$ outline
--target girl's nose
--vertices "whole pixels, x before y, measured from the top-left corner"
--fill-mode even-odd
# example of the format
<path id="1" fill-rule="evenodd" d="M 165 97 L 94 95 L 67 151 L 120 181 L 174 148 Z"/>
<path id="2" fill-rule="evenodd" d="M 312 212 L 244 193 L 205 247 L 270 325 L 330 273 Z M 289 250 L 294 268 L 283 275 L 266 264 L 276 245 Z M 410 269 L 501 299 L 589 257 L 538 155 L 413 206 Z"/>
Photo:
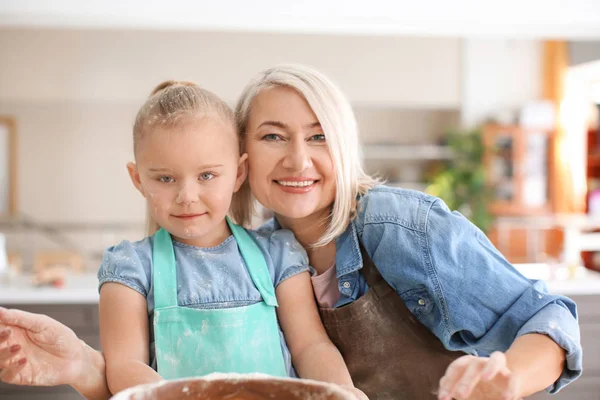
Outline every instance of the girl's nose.
<path id="1" fill-rule="evenodd" d="M 186 183 L 181 188 L 176 199 L 177 203 L 186 205 L 194 203 L 198 201 L 199 195 L 197 185 L 194 185 Z"/>

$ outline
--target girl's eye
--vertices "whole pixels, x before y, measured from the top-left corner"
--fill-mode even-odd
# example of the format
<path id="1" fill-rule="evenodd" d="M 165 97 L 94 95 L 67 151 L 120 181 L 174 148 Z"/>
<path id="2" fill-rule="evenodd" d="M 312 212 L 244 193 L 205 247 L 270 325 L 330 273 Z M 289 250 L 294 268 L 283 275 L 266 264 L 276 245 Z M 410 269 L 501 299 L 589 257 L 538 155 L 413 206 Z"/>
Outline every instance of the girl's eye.
<path id="1" fill-rule="evenodd" d="M 170 183 L 174 182 L 174 179 L 172 177 L 168 176 L 160 176 L 159 179 L 160 182 L 166 183 Z"/>
<path id="2" fill-rule="evenodd" d="M 214 174 L 209 172 L 204 173 L 200 174 L 200 179 L 206 181 L 210 180 L 214 178 Z"/>
<path id="3" fill-rule="evenodd" d="M 270 141 L 276 141 L 281 140 L 281 136 L 277 134 L 273 134 L 267 134 L 262 137 L 263 140 Z"/>
<path id="4" fill-rule="evenodd" d="M 314 135 L 309 139 L 312 141 L 325 142 L 326 140 L 326 138 L 324 134 L 316 134 L 318 135 Z"/>

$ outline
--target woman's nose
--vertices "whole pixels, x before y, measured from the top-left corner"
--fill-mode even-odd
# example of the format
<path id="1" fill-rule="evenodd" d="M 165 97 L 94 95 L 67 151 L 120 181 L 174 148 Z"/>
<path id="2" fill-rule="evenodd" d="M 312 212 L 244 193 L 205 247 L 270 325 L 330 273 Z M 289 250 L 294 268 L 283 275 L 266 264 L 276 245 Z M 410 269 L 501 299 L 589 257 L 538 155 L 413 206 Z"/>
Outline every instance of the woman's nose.
<path id="1" fill-rule="evenodd" d="M 283 161 L 283 167 L 295 171 L 302 171 L 308 168 L 312 165 L 312 161 L 310 151 L 306 142 L 302 140 L 303 141 L 292 142 L 286 149 L 286 153 L 285 157 Z"/>

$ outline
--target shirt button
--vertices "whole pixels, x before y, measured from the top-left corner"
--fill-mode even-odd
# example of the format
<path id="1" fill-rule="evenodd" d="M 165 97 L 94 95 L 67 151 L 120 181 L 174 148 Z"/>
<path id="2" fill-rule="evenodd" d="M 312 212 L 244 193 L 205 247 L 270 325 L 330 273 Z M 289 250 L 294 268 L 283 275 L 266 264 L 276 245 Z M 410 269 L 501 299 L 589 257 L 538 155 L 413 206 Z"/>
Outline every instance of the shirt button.
<path id="1" fill-rule="evenodd" d="M 349 289 L 351 285 L 350 284 L 350 283 L 346 281 L 346 282 L 343 283 L 343 288 L 348 289 Z"/>
<path id="2" fill-rule="evenodd" d="M 425 305 L 425 300 L 423 299 L 419 299 L 418 302 L 418 304 L 422 306 Z"/>

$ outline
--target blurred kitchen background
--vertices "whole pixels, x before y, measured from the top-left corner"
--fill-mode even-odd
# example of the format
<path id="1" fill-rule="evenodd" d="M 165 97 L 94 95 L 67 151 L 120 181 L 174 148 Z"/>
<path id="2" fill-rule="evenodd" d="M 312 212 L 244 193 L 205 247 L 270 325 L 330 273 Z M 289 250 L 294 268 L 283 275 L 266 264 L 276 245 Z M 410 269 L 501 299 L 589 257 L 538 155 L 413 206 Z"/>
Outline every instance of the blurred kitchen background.
<path id="1" fill-rule="evenodd" d="M 183 0 L 82 2 L 74 0 L 36 1 L 1 0 L 0 9 L 0 306 L 18 307 L 50 315 L 70 325 L 85 340 L 98 348 L 96 271 L 103 249 L 124 239 L 137 240 L 144 236 L 145 203 L 130 183 L 124 164 L 132 159 L 132 124 L 136 112 L 156 83 L 168 79 L 192 80 L 217 93 L 233 106 L 244 85 L 258 71 L 281 62 L 297 62 L 315 66 L 339 84 L 354 106 L 362 136 L 367 170 L 385 177 L 390 185 L 434 193 L 475 222 L 514 265 L 532 279 L 546 279 L 551 290 L 576 298 L 580 306 L 586 374 L 559 398 L 600 399 L 600 312 L 600 236 L 600 1 L 427 1 L 319 1 L 291 2 L 226 0 L 217 2 Z M 80 398 L 67 388 L 21 389 L 0 385 L 0 399 Z M 258 225 L 267 214 L 259 208 L 255 221 Z"/>

